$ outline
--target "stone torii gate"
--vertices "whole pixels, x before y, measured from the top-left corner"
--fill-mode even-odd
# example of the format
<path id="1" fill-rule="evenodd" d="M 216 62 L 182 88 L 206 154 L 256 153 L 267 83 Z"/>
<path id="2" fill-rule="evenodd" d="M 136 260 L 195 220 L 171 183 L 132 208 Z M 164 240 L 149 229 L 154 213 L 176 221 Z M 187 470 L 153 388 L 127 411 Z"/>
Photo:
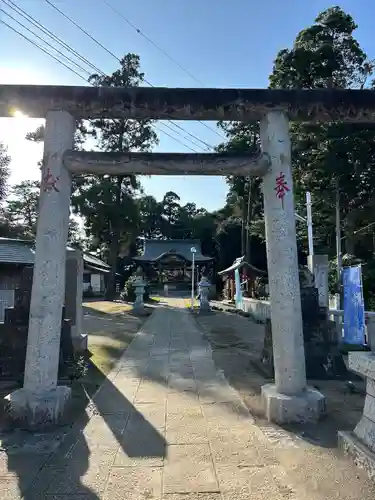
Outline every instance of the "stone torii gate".
<path id="1" fill-rule="evenodd" d="M 70 395 L 70 389 L 57 385 L 61 314 L 64 297 L 66 250 L 72 175 L 88 173 L 125 175 L 132 174 L 252 175 L 263 176 L 263 188 L 275 373 L 275 384 L 262 386 L 267 418 L 279 422 L 316 420 L 324 409 L 324 397 L 316 390 L 306 386 L 305 363 L 298 270 L 289 130 L 289 121 L 375 121 L 375 92 L 369 91 L 312 90 L 308 91 L 286 90 L 186 89 L 149 88 L 109 88 L 3 85 L 0 89 L 0 117 L 12 117 L 16 109 L 31 117 L 46 119 L 40 203 L 25 372 L 24 386 L 8 396 L 14 418 L 27 420 L 31 425 L 55 421 L 61 414 Z M 259 119 L 262 151 L 258 156 L 242 154 L 198 154 L 112 153 L 80 152 L 72 150 L 76 119 L 113 118 L 193 120 L 230 120 L 252 122 Z"/>

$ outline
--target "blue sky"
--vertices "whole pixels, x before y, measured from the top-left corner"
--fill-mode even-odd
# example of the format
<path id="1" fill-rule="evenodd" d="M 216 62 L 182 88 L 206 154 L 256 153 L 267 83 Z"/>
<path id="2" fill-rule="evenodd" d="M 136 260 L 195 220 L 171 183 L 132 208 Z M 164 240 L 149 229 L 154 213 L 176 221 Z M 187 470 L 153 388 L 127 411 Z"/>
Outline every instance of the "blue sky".
<path id="1" fill-rule="evenodd" d="M 167 52 L 207 87 L 238 87 L 259 88 L 266 87 L 274 58 L 280 49 L 291 46 L 298 31 L 310 25 L 319 12 L 335 4 L 321 0 L 262 0 L 215 0 L 107 0 L 144 33 Z M 128 51 L 140 54 L 142 67 L 148 81 L 157 86 L 180 87 L 196 87 L 200 85 L 141 36 L 109 8 L 103 0 L 50 0 L 119 57 Z M 13 83 L 83 85 L 83 81 L 0 23 L 0 83 Z M 116 60 L 63 18 L 43 0 L 16 0 L 16 4 L 56 34 L 104 72 L 110 73 L 117 69 Z M 220 208 L 225 201 L 226 185 L 222 178 L 183 177 L 145 178 L 143 183 L 147 191 L 160 199 L 167 190 L 175 191 L 184 203 L 191 201 L 210 209 Z M 22 119 L 2 120 L 0 122 L 0 140 L 8 144 L 12 160 L 12 182 L 39 177 L 36 161 L 40 158 L 41 148 L 24 140 L 24 133 L 35 128 L 38 122 Z M 369 57 L 375 57 L 374 34 L 375 4 L 374 0 L 345 0 L 337 4 L 351 14 L 359 26 L 356 36 Z M 188 131 L 214 147 L 221 139 L 201 124 L 178 122 Z M 182 145 L 160 132 L 159 151 L 190 151 Z M 0 0 L 0 7 L 25 24 L 29 25 Z M 25 30 L 0 12 L 0 18 L 26 34 Z M 198 151 L 202 149 L 192 144 L 175 132 L 173 136 Z"/>

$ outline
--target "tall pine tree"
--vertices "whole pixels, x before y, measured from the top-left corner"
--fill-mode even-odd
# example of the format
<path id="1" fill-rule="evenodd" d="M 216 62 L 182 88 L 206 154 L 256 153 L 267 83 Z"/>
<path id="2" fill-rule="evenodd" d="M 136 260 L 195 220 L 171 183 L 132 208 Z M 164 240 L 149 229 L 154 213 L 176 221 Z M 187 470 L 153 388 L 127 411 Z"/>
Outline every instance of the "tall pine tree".
<path id="1" fill-rule="evenodd" d="M 86 231 L 96 239 L 97 244 L 106 249 L 111 272 L 107 285 L 107 298 L 114 298 L 116 278 L 120 253 L 133 242 L 140 222 L 138 204 L 135 198 L 140 186 L 135 176 L 101 176 L 91 175 L 76 180 L 72 201 L 75 211 L 85 218 Z M 102 151 L 109 152 L 148 151 L 158 142 L 150 120 L 116 119 L 97 119 L 92 122 L 92 129 L 86 131 L 96 138 L 97 147 Z M 96 86 L 125 87 L 137 87 L 144 81 L 144 75 L 140 69 L 140 59 L 138 55 L 132 54 L 127 54 L 120 60 L 120 67 L 110 75 L 104 75 L 93 74 L 89 79 L 90 83 Z"/>

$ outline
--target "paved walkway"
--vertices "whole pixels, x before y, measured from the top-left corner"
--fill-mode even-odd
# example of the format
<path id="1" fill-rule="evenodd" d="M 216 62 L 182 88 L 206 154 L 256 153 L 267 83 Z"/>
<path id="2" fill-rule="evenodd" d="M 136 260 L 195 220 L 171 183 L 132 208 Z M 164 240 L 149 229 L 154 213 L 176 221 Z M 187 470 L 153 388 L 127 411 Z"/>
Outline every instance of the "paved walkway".
<path id="1" fill-rule="evenodd" d="M 194 320 L 186 309 L 175 309 L 159 307 L 144 325 L 124 355 L 116 369 L 98 392 L 89 410 L 87 421 L 78 422 L 55 456 L 44 466 L 35 484 L 26 489 L 25 500 L 259 500 L 285 500 L 322 499 L 313 491 L 304 491 L 303 482 L 296 487 L 275 456 L 273 444 L 254 423 L 236 391 L 231 388 L 222 373 L 218 372 L 213 362 L 210 347 L 199 331 Z M 4 500 L 14 500 L 22 497 L 10 487 L 0 498 Z M 358 493 L 358 499 L 370 499 L 366 491 Z M 337 498 L 332 484 L 330 499 Z"/>

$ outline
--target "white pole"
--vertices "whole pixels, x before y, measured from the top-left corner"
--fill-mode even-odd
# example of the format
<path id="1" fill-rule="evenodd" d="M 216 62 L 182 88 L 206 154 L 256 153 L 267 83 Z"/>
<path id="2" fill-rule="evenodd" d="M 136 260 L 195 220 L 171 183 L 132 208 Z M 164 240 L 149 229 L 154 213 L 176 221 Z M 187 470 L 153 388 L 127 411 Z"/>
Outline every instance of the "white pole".
<path id="1" fill-rule="evenodd" d="M 191 300 L 191 309 L 194 310 L 194 291 L 195 283 L 194 285 L 195 271 L 195 252 L 193 252 L 192 255 L 192 281 Z"/>
<path id="2" fill-rule="evenodd" d="M 311 196 L 310 192 L 306 192 L 306 196 L 307 218 L 308 239 L 309 255 L 313 255 L 314 254 L 313 243 L 313 236 L 312 215 Z"/>
<path id="3" fill-rule="evenodd" d="M 341 232 L 340 207 L 339 181 L 337 178 L 336 185 L 336 243 L 337 265 L 337 277 L 338 293 L 336 294 L 337 300 L 337 309 L 341 309 L 341 282 L 342 260 Z"/>

